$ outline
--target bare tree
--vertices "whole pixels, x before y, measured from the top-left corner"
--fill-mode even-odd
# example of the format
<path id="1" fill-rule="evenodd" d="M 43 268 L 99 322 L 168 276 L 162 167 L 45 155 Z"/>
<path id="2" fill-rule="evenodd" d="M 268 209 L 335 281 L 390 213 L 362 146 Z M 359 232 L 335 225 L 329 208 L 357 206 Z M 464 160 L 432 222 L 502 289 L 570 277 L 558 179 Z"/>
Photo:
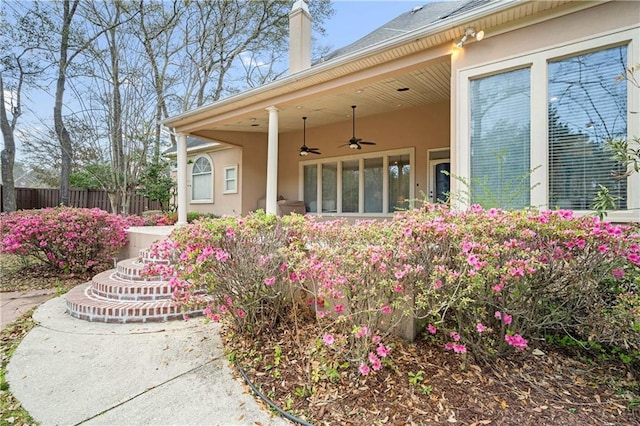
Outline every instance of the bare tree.
<path id="1" fill-rule="evenodd" d="M 11 212 L 16 211 L 15 185 L 13 171 L 16 151 L 15 134 L 19 118 L 23 113 L 23 93 L 25 86 L 35 84 L 37 78 L 44 70 L 40 57 L 37 53 L 39 46 L 45 39 L 50 23 L 46 18 L 42 19 L 39 13 L 38 3 L 35 3 L 32 10 L 14 10 L 12 18 L 14 22 L 10 24 L 2 15 L 2 24 L 0 28 L 0 43 L 6 47 L 6 54 L 0 58 L 0 129 L 3 135 L 4 145 L 0 157 L 2 180 L 4 186 L 3 197 L 4 211 Z"/>

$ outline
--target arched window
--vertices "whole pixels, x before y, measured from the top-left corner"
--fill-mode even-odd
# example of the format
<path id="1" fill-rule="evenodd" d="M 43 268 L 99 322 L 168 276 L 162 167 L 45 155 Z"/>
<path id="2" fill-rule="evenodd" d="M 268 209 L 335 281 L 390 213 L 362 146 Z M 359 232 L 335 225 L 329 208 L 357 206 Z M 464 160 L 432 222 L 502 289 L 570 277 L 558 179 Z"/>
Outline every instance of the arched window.
<path id="1" fill-rule="evenodd" d="M 192 201 L 199 202 L 213 202 L 213 170 L 211 162 L 207 157 L 203 156 L 197 158 L 193 165 L 191 178 L 192 188 Z"/>

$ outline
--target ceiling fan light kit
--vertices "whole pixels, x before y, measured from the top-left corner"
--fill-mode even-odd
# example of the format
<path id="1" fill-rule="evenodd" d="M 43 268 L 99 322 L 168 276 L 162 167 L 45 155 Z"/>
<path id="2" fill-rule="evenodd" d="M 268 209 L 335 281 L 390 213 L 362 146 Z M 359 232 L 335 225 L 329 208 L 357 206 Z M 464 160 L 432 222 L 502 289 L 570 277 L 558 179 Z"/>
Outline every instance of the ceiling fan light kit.
<path id="1" fill-rule="evenodd" d="M 300 148 L 299 153 L 300 156 L 306 156 L 310 153 L 320 155 L 319 148 L 315 148 L 307 147 L 306 144 L 306 121 L 307 117 L 303 117 L 303 144 Z"/>

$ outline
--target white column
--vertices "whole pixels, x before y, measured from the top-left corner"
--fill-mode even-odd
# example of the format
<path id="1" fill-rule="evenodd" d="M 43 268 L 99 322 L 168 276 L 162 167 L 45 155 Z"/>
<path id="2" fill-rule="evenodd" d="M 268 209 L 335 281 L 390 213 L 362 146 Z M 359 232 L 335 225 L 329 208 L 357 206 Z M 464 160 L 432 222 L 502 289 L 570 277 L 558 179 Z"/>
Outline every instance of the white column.
<path id="1" fill-rule="evenodd" d="M 178 198 L 178 220 L 175 225 L 187 225 L 187 219 L 188 190 L 187 185 L 187 138 L 185 134 L 178 134 L 177 141 L 177 186 L 178 188 L 177 192 Z"/>
<path id="2" fill-rule="evenodd" d="M 266 198 L 266 214 L 277 214 L 277 189 L 278 167 L 278 109 L 274 106 L 266 108 L 269 113 L 268 147 L 267 160 Z"/>

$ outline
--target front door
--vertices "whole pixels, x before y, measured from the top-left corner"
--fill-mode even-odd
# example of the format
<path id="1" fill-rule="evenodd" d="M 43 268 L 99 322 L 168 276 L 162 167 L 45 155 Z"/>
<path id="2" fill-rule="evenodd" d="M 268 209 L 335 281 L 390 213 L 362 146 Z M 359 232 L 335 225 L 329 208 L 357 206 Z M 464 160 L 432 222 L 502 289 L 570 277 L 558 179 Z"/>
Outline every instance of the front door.
<path id="1" fill-rule="evenodd" d="M 449 201 L 450 181 L 450 159 L 439 159 L 430 161 L 430 187 L 429 198 L 432 203 L 445 203 Z"/>

